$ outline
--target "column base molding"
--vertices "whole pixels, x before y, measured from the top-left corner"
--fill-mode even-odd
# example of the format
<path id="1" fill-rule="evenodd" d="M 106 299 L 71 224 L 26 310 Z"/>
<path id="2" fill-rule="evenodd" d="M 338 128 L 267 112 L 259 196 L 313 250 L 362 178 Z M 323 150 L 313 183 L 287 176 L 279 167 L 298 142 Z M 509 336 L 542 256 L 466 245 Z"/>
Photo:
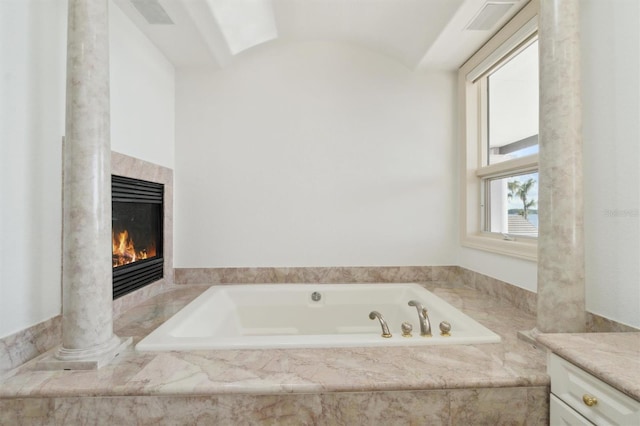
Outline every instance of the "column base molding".
<path id="1" fill-rule="evenodd" d="M 543 334 L 536 327 L 531 330 L 518 331 L 517 334 L 518 340 L 520 340 L 534 345 L 538 345 L 537 338 L 538 335 Z"/>
<path id="2" fill-rule="evenodd" d="M 60 347 L 37 362 L 35 366 L 36 370 L 96 370 L 108 364 L 112 361 L 123 351 L 132 344 L 133 338 L 129 337 L 120 338 L 114 335 L 111 340 L 100 346 L 87 349 L 83 349 L 77 350 Z"/>

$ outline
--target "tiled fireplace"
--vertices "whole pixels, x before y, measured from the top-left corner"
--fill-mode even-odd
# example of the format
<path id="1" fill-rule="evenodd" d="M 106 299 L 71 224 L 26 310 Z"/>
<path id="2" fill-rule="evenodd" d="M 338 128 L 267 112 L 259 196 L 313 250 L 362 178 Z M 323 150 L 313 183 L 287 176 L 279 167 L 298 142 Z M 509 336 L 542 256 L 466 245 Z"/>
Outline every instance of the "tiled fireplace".
<path id="1" fill-rule="evenodd" d="M 139 248 L 135 249 L 139 255 L 147 256 L 147 259 L 114 268 L 114 278 L 116 278 L 116 271 L 126 269 L 132 265 L 135 273 L 136 264 L 145 265 L 156 262 L 162 264 L 162 269 L 159 273 L 161 278 L 153 280 L 149 285 L 133 288 L 133 292 L 120 296 L 114 291 L 114 316 L 118 315 L 127 309 L 157 294 L 173 283 L 173 170 L 112 151 L 111 166 L 112 175 L 125 178 L 138 180 L 163 187 L 162 207 L 163 217 L 159 219 L 161 226 L 160 234 L 161 240 L 155 242 L 156 256 L 151 256 L 152 252 L 150 247 L 151 241 L 146 237 L 141 237 Z M 141 212 L 142 216 L 152 215 L 152 212 Z M 114 232 L 117 227 L 114 223 Z"/>

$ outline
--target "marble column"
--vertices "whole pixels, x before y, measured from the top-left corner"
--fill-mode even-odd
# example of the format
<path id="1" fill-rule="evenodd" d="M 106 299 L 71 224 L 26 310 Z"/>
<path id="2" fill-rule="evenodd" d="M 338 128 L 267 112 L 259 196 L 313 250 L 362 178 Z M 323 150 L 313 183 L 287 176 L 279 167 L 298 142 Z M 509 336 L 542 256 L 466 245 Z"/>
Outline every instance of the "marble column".
<path id="1" fill-rule="evenodd" d="M 63 274 L 62 278 L 63 294 L 62 345 L 54 355 L 59 367 L 75 369 L 97 368 L 109 362 L 131 339 L 119 339 L 113 332 L 112 302 L 111 221 L 109 64 L 108 0 L 68 0 L 67 78 L 66 101 L 66 132 L 63 153 Z"/>
<path id="2" fill-rule="evenodd" d="M 584 276 L 583 195 L 580 69 L 579 0 L 541 0 L 539 16 L 540 86 L 540 168 L 538 262 L 537 305 L 537 330 L 544 333 L 559 332 L 584 332 L 586 325 Z"/>

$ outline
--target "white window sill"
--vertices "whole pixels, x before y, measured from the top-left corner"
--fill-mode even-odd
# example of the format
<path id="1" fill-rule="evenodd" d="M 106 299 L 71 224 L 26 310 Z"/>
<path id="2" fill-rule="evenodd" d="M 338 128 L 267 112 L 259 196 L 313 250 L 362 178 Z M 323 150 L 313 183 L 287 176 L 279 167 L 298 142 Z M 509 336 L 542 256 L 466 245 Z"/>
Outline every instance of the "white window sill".
<path id="1" fill-rule="evenodd" d="M 531 238 L 519 238 L 515 236 L 513 241 L 506 240 L 499 236 L 488 234 L 477 234 L 475 235 L 468 235 L 462 238 L 461 244 L 465 247 L 471 248 L 514 257 L 531 261 L 537 261 L 537 239 Z"/>

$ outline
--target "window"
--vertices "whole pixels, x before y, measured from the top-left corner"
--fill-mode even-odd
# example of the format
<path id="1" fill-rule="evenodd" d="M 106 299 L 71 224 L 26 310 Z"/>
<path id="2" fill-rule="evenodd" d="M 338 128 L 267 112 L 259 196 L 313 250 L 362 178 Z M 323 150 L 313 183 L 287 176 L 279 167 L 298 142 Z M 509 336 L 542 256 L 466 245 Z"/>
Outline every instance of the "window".
<path id="1" fill-rule="evenodd" d="M 537 192 L 538 172 L 515 175 L 510 175 L 506 177 L 495 177 L 483 179 L 485 185 L 482 189 L 485 200 L 483 207 L 485 222 L 482 226 L 486 232 L 499 233 L 509 239 L 517 236 L 532 237 L 538 237 L 537 202 Z"/>
<path id="2" fill-rule="evenodd" d="M 532 260 L 537 258 L 538 212 L 538 126 L 539 119 L 537 17 L 537 4 L 529 4 L 462 66 L 459 72 L 462 142 L 461 239 L 464 246 L 471 247 Z"/>

